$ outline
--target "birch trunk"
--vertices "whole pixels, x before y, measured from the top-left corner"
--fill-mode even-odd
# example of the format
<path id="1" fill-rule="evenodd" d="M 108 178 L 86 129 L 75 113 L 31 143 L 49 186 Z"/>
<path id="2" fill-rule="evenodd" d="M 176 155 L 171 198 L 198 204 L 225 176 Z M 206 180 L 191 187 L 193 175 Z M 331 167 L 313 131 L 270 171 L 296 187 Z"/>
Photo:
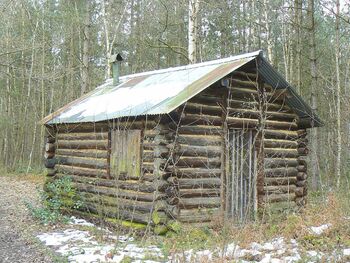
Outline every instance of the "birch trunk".
<path id="1" fill-rule="evenodd" d="M 189 0 L 188 31 L 188 56 L 190 64 L 198 62 L 197 61 L 197 40 L 198 32 L 197 34 L 198 28 L 198 18 L 199 4 L 199 0 Z"/>

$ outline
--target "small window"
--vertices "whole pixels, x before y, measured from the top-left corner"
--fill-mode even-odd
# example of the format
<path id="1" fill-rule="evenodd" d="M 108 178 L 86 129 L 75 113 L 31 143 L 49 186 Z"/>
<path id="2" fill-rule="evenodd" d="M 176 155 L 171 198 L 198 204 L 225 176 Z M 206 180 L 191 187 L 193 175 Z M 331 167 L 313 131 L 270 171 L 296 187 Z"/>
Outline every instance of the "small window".
<path id="1" fill-rule="evenodd" d="M 112 130 L 111 133 L 111 148 L 110 165 L 110 169 L 111 177 L 115 178 L 119 178 L 120 175 L 125 175 L 129 177 L 139 177 L 141 170 L 141 130 Z"/>

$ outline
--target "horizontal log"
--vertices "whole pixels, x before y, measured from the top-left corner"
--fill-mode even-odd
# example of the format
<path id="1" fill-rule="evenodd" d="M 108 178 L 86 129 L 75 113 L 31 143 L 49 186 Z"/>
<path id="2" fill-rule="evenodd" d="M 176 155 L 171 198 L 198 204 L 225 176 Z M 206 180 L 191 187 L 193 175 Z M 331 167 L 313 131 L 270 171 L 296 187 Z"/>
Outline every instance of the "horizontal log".
<path id="1" fill-rule="evenodd" d="M 83 150 L 67 149 L 57 149 L 56 152 L 57 155 L 67 156 L 80 157 L 87 157 L 98 158 L 107 159 L 108 155 L 108 151 L 106 150 L 88 149 Z"/>
<path id="2" fill-rule="evenodd" d="M 78 175 L 83 176 L 95 177 L 104 178 L 109 178 L 109 177 L 106 170 L 102 169 L 94 169 L 88 168 L 78 167 L 67 165 L 57 164 L 59 165 L 56 165 L 57 172 L 64 174 Z"/>
<path id="3" fill-rule="evenodd" d="M 265 148 L 264 150 L 264 154 L 266 158 L 295 158 L 299 156 L 297 149 L 291 149 L 273 148 Z"/>
<path id="4" fill-rule="evenodd" d="M 66 140 L 58 140 L 57 143 L 57 148 L 60 149 L 97 149 L 104 150 L 108 149 L 108 140 L 84 140 L 80 141 Z"/>
<path id="5" fill-rule="evenodd" d="M 257 119 L 240 118 L 234 117 L 227 117 L 226 120 L 228 125 L 232 125 L 237 126 L 252 128 L 257 127 L 258 123 L 259 125 L 259 120 Z M 266 120 L 265 123 L 265 128 L 268 129 L 283 129 L 292 130 L 297 128 L 297 124 L 294 122 L 276 121 L 270 120 Z"/>
<path id="6" fill-rule="evenodd" d="M 177 155 L 180 156 L 191 156 L 195 157 L 197 156 L 212 157 L 216 157 L 221 156 L 221 152 L 222 150 L 221 146 L 196 146 L 183 144 L 179 144 L 178 146 Z"/>
<path id="7" fill-rule="evenodd" d="M 240 100 L 236 98 L 234 99 L 229 99 L 228 101 L 228 105 L 230 108 L 237 109 L 235 108 L 242 109 L 251 109 L 258 110 L 261 104 L 257 101 L 252 101 Z M 293 112 L 286 104 L 276 103 L 270 103 L 268 102 L 264 104 L 265 106 L 265 110 L 268 111 L 275 111 L 289 113 L 293 113 Z"/>
<path id="8" fill-rule="evenodd" d="M 188 101 L 190 103 L 197 103 L 204 104 L 212 106 L 223 105 L 223 99 L 220 99 L 216 96 L 210 95 L 198 94 L 198 95 L 193 97 L 193 98 Z"/>
<path id="9" fill-rule="evenodd" d="M 259 101 L 259 95 L 260 97 L 258 90 L 255 88 L 250 88 L 244 87 L 246 88 L 236 87 L 238 86 L 230 88 L 230 92 L 231 92 L 233 98 L 243 98 L 251 100 Z M 265 92 L 264 95 L 265 100 L 269 102 L 273 102 L 280 101 L 284 100 L 284 99 L 286 95 L 286 89 L 279 89 L 272 92 Z"/>
<path id="10" fill-rule="evenodd" d="M 299 161 L 295 158 L 265 158 L 264 161 L 264 167 L 267 168 L 271 168 L 288 167 L 297 167 L 299 163 Z"/>
<path id="11" fill-rule="evenodd" d="M 286 130 L 276 130 L 264 129 L 264 137 L 267 139 L 283 139 L 296 140 L 298 137 L 298 135 L 296 131 Z"/>
<path id="12" fill-rule="evenodd" d="M 45 151 L 48 152 L 54 152 L 55 150 L 55 144 L 53 143 L 46 143 L 45 146 Z"/>
<path id="13" fill-rule="evenodd" d="M 280 194 L 291 193 L 295 192 L 295 189 L 297 187 L 293 184 L 289 185 L 276 185 L 264 186 L 264 193 L 267 194 Z"/>
<path id="14" fill-rule="evenodd" d="M 178 204 L 180 208 L 184 208 L 188 209 L 195 208 L 210 208 L 219 207 L 221 203 L 221 201 L 220 197 L 198 197 L 194 198 L 180 198 Z"/>
<path id="15" fill-rule="evenodd" d="M 174 174 L 178 177 L 183 178 L 205 178 L 220 177 L 221 173 L 221 169 L 192 168 L 182 168 L 170 166 L 166 170 Z"/>
<path id="16" fill-rule="evenodd" d="M 222 124 L 222 120 L 221 116 L 217 116 L 200 114 L 186 114 L 188 113 L 181 115 L 181 125 L 195 125 L 193 124 L 200 125 L 216 125 L 214 126 L 220 125 Z"/>
<path id="17" fill-rule="evenodd" d="M 219 197 L 220 195 L 220 188 L 198 188 L 196 189 L 180 189 L 178 190 L 178 194 L 180 198 L 201 197 Z"/>
<path id="18" fill-rule="evenodd" d="M 90 122 L 88 123 L 81 123 L 65 124 L 57 125 L 56 127 L 57 129 L 57 133 L 69 133 L 74 132 L 78 133 L 83 132 L 101 132 L 105 131 L 105 132 L 109 130 L 112 124 L 113 123 L 103 122 L 97 122 L 99 123 L 94 122 Z"/>
<path id="19" fill-rule="evenodd" d="M 93 186 L 80 183 L 73 183 L 73 187 L 74 187 L 79 191 L 86 192 L 94 194 L 104 195 L 108 196 L 124 198 L 134 200 L 147 201 L 151 202 L 164 199 L 166 198 L 166 195 L 158 192 L 148 193 L 140 192 L 136 191 L 119 189 L 107 187 L 99 186 Z"/>
<path id="20" fill-rule="evenodd" d="M 113 206 L 106 206 L 108 205 L 101 206 L 100 204 L 92 203 L 85 202 L 84 204 L 85 205 L 80 208 L 80 210 L 86 210 L 92 213 L 105 216 L 110 218 L 126 220 L 137 223 L 147 224 L 151 222 L 151 214 L 149 213 L 139 213 L 135 211 L 130 211 L 123 209 L 118 209 L 117 207 Z"/>
<path id="21" fill-rule="evenodd" d="M 277 139 L 264 139 L 264 147 L 267 148 L 288 148 L 296 149 L 298 146 L 297 142 L 293 141 Z"/>
<path id="22" fill-rule="evenodd" d="M 268 203 L 283 202 L 290 201 L 294 201 L 296 197 L 295 194 L 296 193 L 287 193 L 285 194 L 277 194 L 265 195 L 262 197 L 263 201 L 263 202 Z"/>
<path id="23" fill-rule="evenodd" d="M 167 205 L 165 201 L 147 202 L 135 200 L 126 199 L 107 196 L 91 194 L 92 193 L 85 193 L 82 197 L 83 202 L 88 202 L 93 203 L 110 206 L 117 207 L 115 208 L 126 210 L 133 211 L 135 210 L 141 212 L 147 212 L 151 213 L 155 209 L 162 211 L 166 210 Z"/>
<path id="24" fill-rule="evenodd" d="M 77 133 L 71 132 L 69 133 L 58 133 L 57 135 L 57 139 L 58 141 L 63 140 L 63 141 L 70 140 L 76 141 L 79 140 L 107 140 L 108 138 L 108 132 L 93 132 Z"/>
<path id="25" fill-rule="evenodd" d="M 79 157 L 75 157 L 56 155 L 57 163 L 65 165 L 69 165 L 73 166 L 90 168 L 101 169 L 106 169 L 108 168 L 108 164 L 106 159 L 88 158 Z"/>
<path id="26" fill-rule="evenodd" d="M 257 74 L 255 73 L 250 73 L 242 71 L 235 71 L 231 73 L 234 78 L 237 79 L 242 79 L 246 80 L 255 81 L 257 78 Z"/>
<path id="27" fill-rule="evenodd" d="M 182 189 L 188 188 L 192 189 L 197 188 L 220 188 L 221 184 L 221 179 L 219 178 L 198 178 L 192 179 L 182 178 L 178 178 L 177 180 L 179 188 Z"/>
<path id="28" fill-rule="evenodd" d="M 289 185 L 296 184 L 297 182 L 297 178 L 293 176 L 291 177 L 275 177 L 269 178 L 265 177 L 264 180 L 264 184 L 268 186 L 273 185 Z"/>
<path id="29" fill-rule="evenodd" d="M 221 165 L 221 158 L 219 157 L 207 158 L 209 157 L 188 157 L 182 156 L 178 158 L 175 165 L 179 167 L 186 167 L 201 168 L 199 167 L 208 168 L 219 168 Z"/>
<path id="30" fill-rule="evenodd" d="M 264 171 L 265 177 L 279 177 L 284 176 L 288 177 L 297 176 L 298 172 L 299 171 L 295 168 L 293 167 L 289 167 L 287 168 L 277 168 L 265 169 Z"/>
<path id="31" fill-rule="evenodd" d="M 247 109 L 233 108 L 229 107 L 228 110 L 228 116 L 245 118 L 252 119 L 258 119 L 262 117 L 262 112 L 257 109 L 253 110 L 254 109 Z M 296 120 L 298 116 L 292 113 L 279 112 L 273 111 L 265 111 L 264 114 L 267 120 L 286 121 L 292 122 Z"/>
<path id="32" fill-rule="evenodd" d="M 167 181 L 150 182 L 138 180 L 129 180 L 127 181 L 115 179 L 107 179 L 88 177 L 79 176 L 66 174 L 57 174 L 58 177 L 65 176 L 71 178 L 75 182 L 86 184 L 86 185 L 101 186 L 116 188 L 116 190 L 121 189 L 130 190 L 139 192 L 152 193 L 155 191 L 164 191 L 168 185 Z"/>
<path id="33" fill-rule="evenodd" d="M 221 116 L 223 111 L 223 109 L 218 105 L 212 106 L 214 105 L 209 105 L 197 103 L 194 103 L 188 102 L 185 107 L 185 111 L 186 113 L 199 114 L 210 115 Z"/>
<path id="34" fill-rule="evenodd" d="M 193 135 L 191 134 L 202 135 L 216 135 L 221 136 L 222 132 L 222 128 L 221 126 L 205 125 L 193 125 L 185 126 L 187 125 L 182 125 L 178 127 L 173 127 L 177 129 L 179 134 L 188 134 Z"/>
<path id="35" fill-rule="evenodd" d="M 212 209 L 207 209 L 203 208 L 205 209 L 180 209 L 177 219 L 178 220 L 183 223 L 188 223 L 205 222 L 209 222 L 214 218 L 218 216 L 219 210 L 220 209 L 210 208 Z"/>
<path id="36" fill-rule="evenodd" d="M 179 134 L 176 140 L 176 143 L 183 144 L 191 145 L 196 146 L 220 146 L 222 141 L 222 139 L 220 136 L 214 135 L 185 135 L 181 134 L 180 136 Z"/>

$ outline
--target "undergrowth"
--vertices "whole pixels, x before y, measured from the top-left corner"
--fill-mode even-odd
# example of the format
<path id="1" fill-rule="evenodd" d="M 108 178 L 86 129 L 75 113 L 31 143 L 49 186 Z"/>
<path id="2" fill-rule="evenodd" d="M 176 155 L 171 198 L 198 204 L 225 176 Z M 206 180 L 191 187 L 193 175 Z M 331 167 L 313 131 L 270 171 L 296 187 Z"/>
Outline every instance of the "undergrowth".
<path id="1" fill-rule="evenodd" d="M 38 219 L 41 223 L 46 224 L 54 224 L 60 222 L 67 222 L 68 218 L 62 214 L 62 211 L 67 209 L 77 209 L 83 205 L 82 201 L 79 198 L 74 187 L 72 185 L 71 178 L 67 177 L 63 177 L 50 182 L 47 182 L 45 186 L 45 190 L 40 189 L 39 192 L 40 200 L 40 204 L 36 206 L 29 202 L 25 203 L 34 218 Z"/>

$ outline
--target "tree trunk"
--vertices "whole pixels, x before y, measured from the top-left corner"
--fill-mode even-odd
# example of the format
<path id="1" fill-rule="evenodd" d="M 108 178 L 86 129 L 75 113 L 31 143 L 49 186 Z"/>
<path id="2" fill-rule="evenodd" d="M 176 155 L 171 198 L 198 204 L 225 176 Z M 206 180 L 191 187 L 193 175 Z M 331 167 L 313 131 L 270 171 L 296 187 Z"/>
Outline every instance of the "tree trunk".
<path id="1" fill-rule="evenodd" d="M 199 4 L 199 0 L 189 0 L 189 5 L 188 26 L 188 56 L 190 64 L 198 62 L 197 61 L 197 46 L 198 32 L 197 34 L 198 26 L 198 18 Z"/>

